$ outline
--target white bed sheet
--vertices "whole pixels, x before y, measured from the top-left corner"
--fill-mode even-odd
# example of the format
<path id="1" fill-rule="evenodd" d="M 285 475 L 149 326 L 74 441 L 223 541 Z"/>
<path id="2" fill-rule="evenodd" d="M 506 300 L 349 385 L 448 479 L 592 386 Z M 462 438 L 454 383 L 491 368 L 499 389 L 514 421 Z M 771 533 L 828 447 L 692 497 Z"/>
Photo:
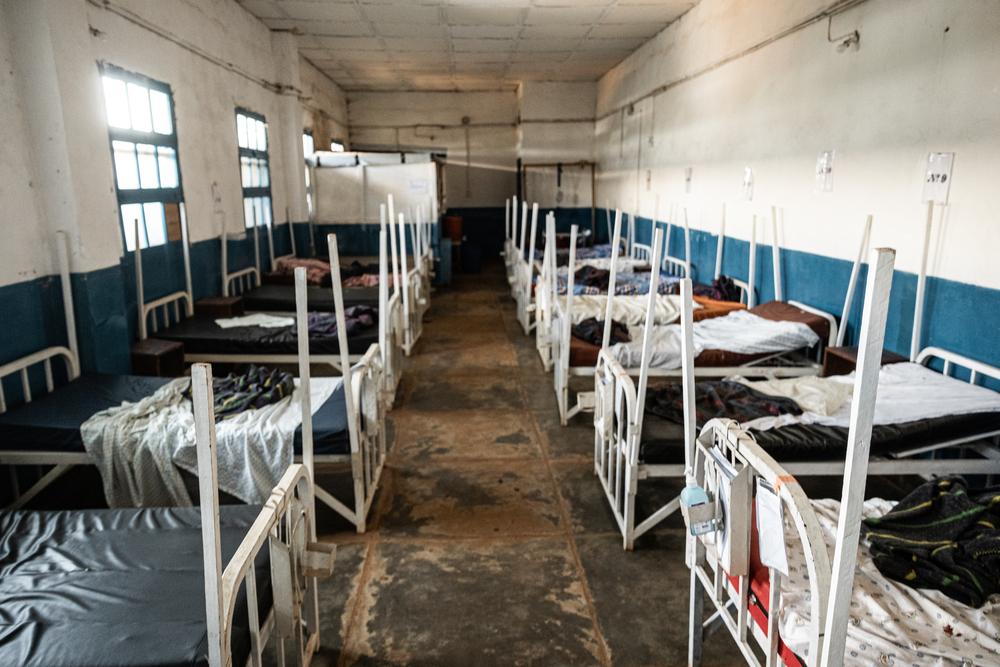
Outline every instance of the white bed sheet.
<path id="1" fill-rule="evenodd" d="M 869 555 L 867 541 L 862 538 L 856 566 L 845 657 L 845 665 L 948 666 L 972 665 L 988 667 L 1000 667 L 1000 600 L 991 601 L 979 609 L 970 608 L 934 590 L 917 590 L 888 579 L 880 574 Z M 779 631 L 784 643 L 799 656 L 807 658 L 809 609 L 809 598 L 805 560 L 794 529 L 786 518 L 785 532 L 788 545 L 789 575 L 782 585 Z M 812 501 L 829 553 L 833 554 L 840 503 L 833 498 Z M 880 499 L 871 499 L 864 503 L 863 516 L 880 516 L 888 512 L 894 503 Z"/>
<path id="2" fill-rule="evenodd" d="M 947 376 L 916 363 L 907 362 L 885 365 L 880 370 L 874 418 L 874 425 L 890 425 L 946 416 L 1000 411 L 1000 393 Z M 844 389 L 852 387 L 856 376 L 852 374 L 805 380 L 813 391 L 824 393 L 841 398 L 839 407 L 828 414 L 808 409 L 800 415 L 784 415 L 757 419 L 744 424 L 745 428 L 764 430 L 792 424 L 818 424 L 845 427 L 849 426 L 852 390 L 848 390 L 845 398 Z M 788 380 L 756 382 L 739 380 L 748 386 L 769 394 L 786 396 L 795 400 L 801 392 L 796 379 Z"/>
<path id="3" fill-rule="evenodd" d="M 819 342 L 819 337 L 806 325 L 800 322 L 772 321 L 740 309 L 724 316 L 695 322 L 693 328 L 694 356 L 710 349 L 742 354 L 760 354 L 784 352 L 809 347 Z M 681 328 L 679 323 L 653 327 L 650 367 L 667 370 L 681 368 Z M 611 349 L 617 361 L 627 368 L 640 367 L 643 338 L 641 331 L 633 332 L 632 342 L 615 344 Z"/>
<path id="4" fill-rule="evenodd" d="M 649 295 L 616 295 L 612 305 L 612 319 L 631 327 L 630 332 L 634 338 L 637 333 L 641 338 L 641 329 L 634 329 L 644 323 Z M 607 295 L 574 295 L 572 305 L 572 321 L 574 325 L 586 319 L 593 317 L 603 321 L 605 317 L 607 304 Z M 680 316 L 680 297 L 676 295 L 658 295 L 654 309 L 654 324 L 665 325 L 677 321 Z M 559 301 L 561 310 L 565 310 L 566 296 L 560 294 Z"/>

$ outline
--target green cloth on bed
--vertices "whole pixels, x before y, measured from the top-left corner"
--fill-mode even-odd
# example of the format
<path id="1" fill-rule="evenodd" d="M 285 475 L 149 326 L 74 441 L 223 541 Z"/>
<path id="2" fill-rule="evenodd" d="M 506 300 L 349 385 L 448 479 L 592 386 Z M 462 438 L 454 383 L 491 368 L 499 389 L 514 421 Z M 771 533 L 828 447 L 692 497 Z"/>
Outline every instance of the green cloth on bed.
<path id="1" fill-rule="evenodd" d="M 935 589 L 956 600 L 972 607 L 981 607 L 990 596 L 1000 591 L 1000 489 L 991 489 L 970 495 L 966 481 L 960 477 L 947 477 L 926 482 L 909 494 L 884 516 L 865 520 L 864 525 L 874 563 L 884 576 L 915 588 Z"/>

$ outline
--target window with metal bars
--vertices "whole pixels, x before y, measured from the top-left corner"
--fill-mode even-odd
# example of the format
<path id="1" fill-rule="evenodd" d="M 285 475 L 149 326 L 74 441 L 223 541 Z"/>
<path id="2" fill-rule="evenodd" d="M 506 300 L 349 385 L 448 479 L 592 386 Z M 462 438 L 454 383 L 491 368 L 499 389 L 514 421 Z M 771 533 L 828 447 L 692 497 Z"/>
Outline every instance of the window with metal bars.
<path id="1" fill-rule="evenodd" d="M 137 221 L 140 244 L 142 248 L 164 244 L 168 240 L 178 240 L 181 236 L 181 219 L 184 214 L 176 126 L 170 85 L 106 64 L 101 64 L 101 72 L 120 219 L 120 224 L 127 251 L 135 250 L 135 230 Z"/>
<path id="2" fill-rule="evenodd" d="M 251 228 L 255 226 L 270 226 L 272 221 L 272 209 L 269 162 L 267 124 L 264 116 L 237 107 L 236 114 L 237 135 L 244 209 L 245 228 Z"/>

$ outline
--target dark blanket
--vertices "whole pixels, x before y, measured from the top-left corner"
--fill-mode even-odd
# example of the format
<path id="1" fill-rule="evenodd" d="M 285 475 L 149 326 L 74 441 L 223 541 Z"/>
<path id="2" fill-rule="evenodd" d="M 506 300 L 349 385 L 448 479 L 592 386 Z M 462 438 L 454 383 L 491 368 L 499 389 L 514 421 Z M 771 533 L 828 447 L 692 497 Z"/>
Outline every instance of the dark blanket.
<path id="1" fill-rule="evenodd" d="M 603 344 L 603 334 L 605 322 L 592 317 L 584 320 L 579 323 L 572 326 L 572 335 L 577 338 L 599 346 Z M 626 325 L 617 321 L 612 320 L 610 344 L 622 343 L 631 341 Z"/>
<path id="2" fill-rule="evenodd" d="M 294 392 L 294 383 L 292 375 L 281 370 L 252 365 L 243 373 L 230 373 L 224 377 L 213 378 L 213 388 L 215 415 L 216 421 L 220 421 L 227 416 L 240 413 L 248 409 L 258 409 L 277 402 Z M 185 393 L 185 397 L 191 400 L 191 387 Z"/>
<path id="3" fill-rule="evenodd" d="M 711 285 L 707 285 L 698 283 L 694 283 L 692 289 L 693 296 L 706 297 L 718 301 L 722 301 L 741 302 L 741 293 L 740 289 L 734 282 L 732 278 L 721 274 L 718 278 L 714 279 Z M 674 282 L 669 285 L 669 294 L 680 294 L 680 282 Z"/>
<path id="4" fill-rule="evenodd" d="M 607 292 L 610 280 L 610 271 L 590 266 L 583 266 L 576 271 L 574 275 L 574 284 L 596 288 L 602 292 Z"/>
<path id="5" fill-rule="evenodd" d="M 696 419 L 699 429 L 711 418 L 729 418 L 741 423 L 762 417 L 786 414 L 799 415 L 803 411 L 794 400 L 764 394 L 738 382 L 724 381 L 704 381 L 695 384 Z M 683 424 L 683 395 L 681 383 L 672 382 L 648 388 L 645 411 L 679 424 Z"/>
<path id="6" fill-rule="evenodd" d="M 369 306 L 359 305 L 346 308 L 344 312 L 348 337 L 358 331 L 374 326 L 377 316 L 377 310 Z M 310 337 L 337 337 L 337 322 L 335 313 L 321 312 L 308 312 L 308 326 Z M 296 334 L 293 329 L 292 334 Z"/>
<path id="7" fill-rule="evenodd" d="M 865 520 L 864 524 L 874 564 L 884 576 L 914 588 L 937 589 L 949 597 L 972 607 L 981 607 L 990 595 L 1000 593 L 1000 507 L 1000 487 L 970 494 L 964 479 L 960 477 L 948 477 L 926 482 L 909 494 L 884 516 Z"/>

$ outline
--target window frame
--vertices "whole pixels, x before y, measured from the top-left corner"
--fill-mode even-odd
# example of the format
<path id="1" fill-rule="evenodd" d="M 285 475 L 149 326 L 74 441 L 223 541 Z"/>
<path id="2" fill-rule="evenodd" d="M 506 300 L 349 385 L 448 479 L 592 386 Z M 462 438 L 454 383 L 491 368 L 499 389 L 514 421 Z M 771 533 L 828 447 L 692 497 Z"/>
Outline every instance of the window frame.
<path id="1" fill-rule="evenodd" d="M 256 226 L 272 226 L 274 220 L 271 184 L 273 175 L 270 166 L 270 158 L 269 154 L 271 143 L 268 124 L 265 116 L 241 106 L 237 106 L 234 115 L 234 129 L 236 133 L 236 143 L 238 150 L 238 163 L 244 212 L 244 229 L 251 230 Z M 239 139 L 239 119 L 241 115 L 248 119 L 259 121 L 264 125 L 265 139 L 267 146 L 264 150 L 256 149 L 240 146 Z M 263 160 L 267 168 L 268 182 L 267 186 L 245 186 L 243 182 L 243 170 L 242 161 L 244 157 Z M 254 221 L 254 225 L 250 225 L 246 219 L 246 200 L 266 197 L 270 222 L 264 221 Z"/>
<path id="2" fill-rule="evenodd" d="M 98 68 L 102 83 L 102 95 L 105 76 L 140 85 L 151 91 L 161 92 L 167 96 L 170 112 L 171 134 L 161 134 L 152 129 L 148 132 L 111 126 L 107 118 L 107 100 L 105 96 L 105 125 L 108 133 L 112 172 L 117 202 L 120 235 L 125 252 L 129 252 L 122 207 L 127 205 L 157 203 L 163 205 L 171 203 L 179 205 L 179 215 L 184 216 L 183 176 L 179 156 L 179 141 L 177 119 L 172 87 L 168 84 L 110 63 L 98 62 Z M 173 149 L 177 178 L 177 187 L 138 188 L 124 189 L 120 188 L 115 151 L 115 141 L 129 142 L 136 146 L 136 174 L 140 173 L 138 162 L 138 145 L 143 144 Z M 149 244 L 149 234 L 144 214 L 142 231 L 146 242 L 145 248 L 157 247 Z M 164 243 L 160 245 L 170 244 L 169 230 L 164 228 Z M 157 174 L 157 182 L 161 181 L 159 159 L 155 159 Z M 137 246 L 142 247 L 141 241 L 137 240 Z"/>

